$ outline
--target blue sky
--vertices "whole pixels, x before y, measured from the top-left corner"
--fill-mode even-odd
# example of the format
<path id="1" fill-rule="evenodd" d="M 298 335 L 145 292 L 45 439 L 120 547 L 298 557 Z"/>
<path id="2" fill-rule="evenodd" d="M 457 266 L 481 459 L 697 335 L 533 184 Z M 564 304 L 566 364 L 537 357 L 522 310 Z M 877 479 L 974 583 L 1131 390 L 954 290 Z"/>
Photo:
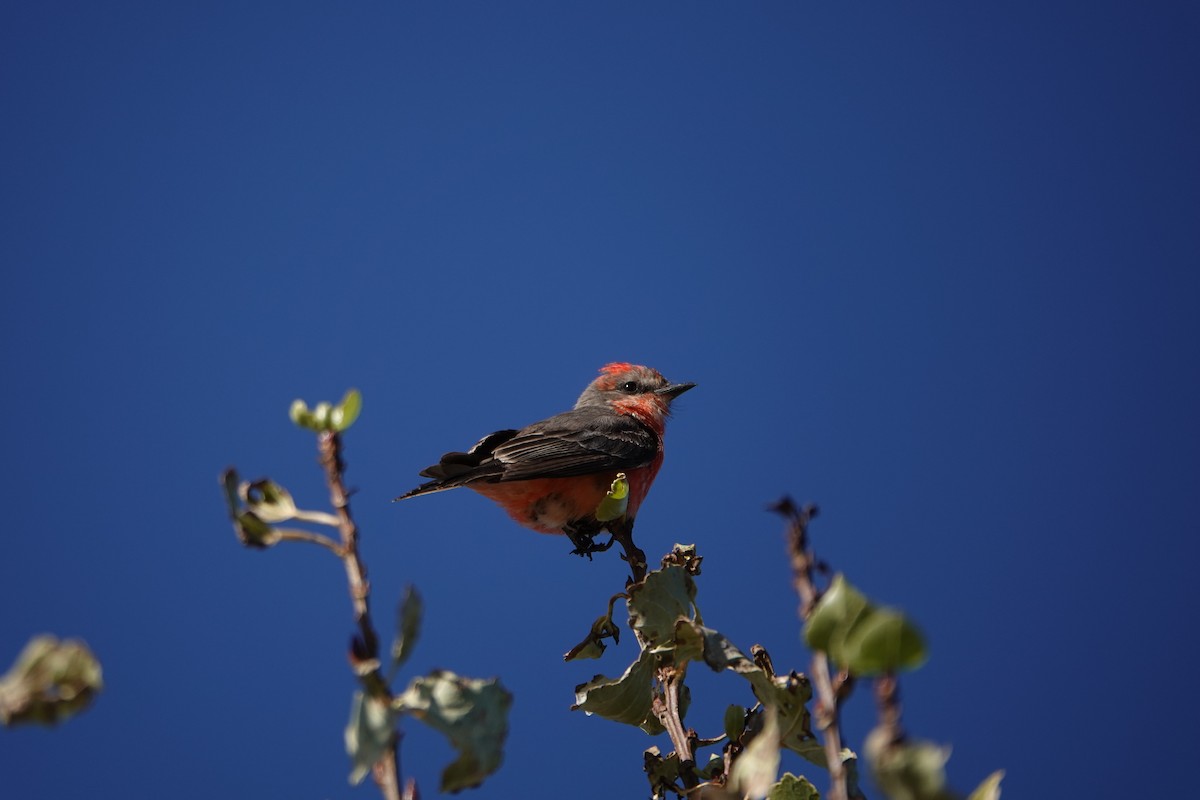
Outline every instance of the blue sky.
<path id="1" fill-rule="evenodd" d="M 926 631 L 933 657 L 901 685 L 911 733 L 955 745 L 948 774 L 963 790 L 1002 767 L 1010 796 L 1169 796 L 1188 792 L 1199 694 L 1187 671 L 1197 660 L 1197 496 L 1200 491 L 1200 55 L 1200 13 L 1185 3 L 857 4 L 502 3 L 40 3 L 8 6 L 0 23 L 0 361 L 6 457 L 0 461 L 6 544 L 0 562 L 0 662 L 38 631 L 86 638 L 104 662 L 107 689 L 93 708 L 61 729 L 4 732 L 0 760 L 5 796 L 350 797 L 341 738 L 353 685 L 343 653 L 352 625 L 340 566 L 302 544 L 263 553 L 242 551 L 225 519 L 215 476 L 227 464 L 280 480 L 311 508 L 325 503 L 311 441 L 285 419 L 292 398 L 335 399 L 350 385 L 364 392 L 364 414 L 348 438 L 349 475 L 381 625 L 408 581 L 422 591 L 429 614 L 409 673 L 440 667 L 501 679 L 516 694 L 506 764 L 475 796 L 643 796 L 642 749 L 667 742 L 568 710 L 576 684 L 633 660 L 627 641 L 596 662 L 560 662 L 625 577 L 616 557 L 570 558 L 566 542 L 520 530 L 486 500 L 464 491 L 391 504 L 441 452 L 566 409 L 603 362 L 630 359 L 700 385 L 676 404 L 663 471 L 639 517 L 639 541 L 651 556 L 692 541 L 705 557 L 699 600 L 707 621 L 744 648 L 762 642 L 780 668 L 806 669 L 778 521 L 762 509 L 785 492 L 823 507 L 813 531 L 818 552 L 876 600 L 906 608 Z M 430 797 L 450 750 L 430 731 L 408 725 L 401 758 Z M 710 736 L 743 686 L 695 671 L 691 723 Z M 862 691 L 845 715 L 851 741 L 862 741 L 873 712 Z"/>

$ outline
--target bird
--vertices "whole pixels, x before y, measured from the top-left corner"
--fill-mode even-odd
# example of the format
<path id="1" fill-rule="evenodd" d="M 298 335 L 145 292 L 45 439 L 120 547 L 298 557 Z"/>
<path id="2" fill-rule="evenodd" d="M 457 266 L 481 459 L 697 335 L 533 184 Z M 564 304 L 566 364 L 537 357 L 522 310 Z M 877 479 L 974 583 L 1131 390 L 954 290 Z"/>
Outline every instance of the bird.
<path id="1" fill-rule="evenodd" d="M 662 438 L 673 401 L 697 384 L 668 382 L 656 369 L 624 362 L 607 363 L 579 397 L 572 409 L 518 429 L 505 429 L 486 435 L 466 452 L 449 452 L 418 474 L 430 480 L 394 499 L 398 501 L 461 487 L 469 488 L 499 504 L 517 524 L 541 533 L 567 535 L 575 546 L 575 553 L 588 556 L 613 544 L 594 544 L 594 537 L 605 530 L 616 536 L 631 534 L 633 521 L 665 458 Z M 627 481 L 628 495 L 624 513 L 612 520 L 596 512 L 621 476 Z"/>

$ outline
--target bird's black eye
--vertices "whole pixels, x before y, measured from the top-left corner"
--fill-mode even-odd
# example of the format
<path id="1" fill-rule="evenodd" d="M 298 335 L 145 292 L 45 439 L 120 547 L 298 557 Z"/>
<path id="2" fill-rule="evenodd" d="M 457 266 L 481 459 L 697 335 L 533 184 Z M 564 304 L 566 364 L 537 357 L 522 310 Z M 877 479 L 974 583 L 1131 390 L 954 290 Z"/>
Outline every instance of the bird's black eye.
<path id="1" fill-rule="evenodd" d="M 636 393 L 640 390 L 640 384 L 636 381 L 628 381 L 623 383 L 618 387 L 620 391 L 631 394 Z"/>

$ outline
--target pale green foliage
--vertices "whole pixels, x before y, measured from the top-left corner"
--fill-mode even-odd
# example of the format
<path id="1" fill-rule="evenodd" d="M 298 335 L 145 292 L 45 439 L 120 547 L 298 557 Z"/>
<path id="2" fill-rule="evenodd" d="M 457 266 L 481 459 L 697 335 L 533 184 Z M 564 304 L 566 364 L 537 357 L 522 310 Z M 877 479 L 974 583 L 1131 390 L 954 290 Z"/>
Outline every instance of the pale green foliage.
<path id="1" fill-rule="evenodd" d="M 30 640 L 22 650 L 11 669 L 0 680 L 0 724 L 10 726 L 25 723 L 55 724 L 69 718 L 88 706 L 103 687 L 101 665 L 86 644 L 79 640 L 60 640 L 50 635 L 41 635 Z"/>
<path id="2" fill-rule="evenodd" d="M 820 795 L 815 786 L 803 777 L 798 777 L 790 773 L 785 773 L 766 795 L 767 800 L 819 800 Z"/>
<path id="3" fill-rule="evenodd" d="M 913 624 L 901 613 L 892 609 L 876 607 L 838 573 L 813 610 L 804 630 L 805 641 L 814 649 L 826 652 L 833 661 L 857 675 L 870 675 L 902 669 L 912 669 L 923 663 L 927 656 L 923 637 Z"/>
<path id="4" fill-rule="evenodd" d="M 352 784 L 358 785 L 392 744 L 396 722 L 396 713 L 386 700 L 357 691 L 352 695 L 352 709 L 344 735 L 346 750 L 352 761 L 352 769 L 349 779 Z"/>
<path id="5" fill-rule="evenodd" d="M 596 519 L 603 522 L 617 519 L 624 516 L 627 510 L 629 491 L 629 486 L 625 473 L 618 473 L 605 497 L 598 506 L 595 513 Z"/>
<path id="6" fill-rule="evenodd" d="M 396 670 L 406 662 L 411 654 L 419 635 L 423 610 L 423 602 L 414 587 L 408 585 L 401 600 L 397 615 L 397 632 L 391 650 L 392 665 L 390 676 L 394 677 Z"/>
<path id="7" fill-rule="evenodd" d="M 573 710 L 582 710 L 589 715 L 594 714 L 610 720 L 636 726 L 642 726 L 650 716 L 653 697 L 653 684 L 656 660 L 650 651 L 642 650 L 638 657 L 624 672 L 620 678 L 612 679 L 598 675 L 588 682 L 577 686 L 575 690 L 576 700 Z"/>
<path id="8" fill-rule="evenodd" d="M 362 597 L 356 595 L 359 628 L 350 650 L 352 668 L 362 687 L 352 695 L 351 713 L 343 735 L 352 766 L 349 780 L 356 785 L 381 764 L 393 771 L 396 762 L 387 757 L 398 741 L 397 723 L 400 715 L 408 715 L 445 734 L 460 756 L 442 772 L 442 790 L 454 791 L 475 786 L 500 766 L 512 696 L 495 680 L 468 679 L 441 670 L 413 679 L 405 692 L 396 696 L 389 687 L 398 670 L 408 661 L 420 633 L 423 605 L 420 596 L 409 586 L 399 606 L 387 677 L 383 676 L 375 631 L 369 622 L 362 565 L 357 554 L 357 532 L 344 501 L 348 493 L 342 484 L 341 434 L 355 422 L 362 408 L 361 393 L 351 388 L 337 405 L 321 401 L 311 411 L 302 399 L 294 401 L 288 413 L 293 423 L 318 434 L 318 444 L 338 513 L 302 510 L 284 487 L 267 478 L 240 483 L 235 469 L 226 469 L 221 476 L 224 497 L 237 537 L 247 547 L 266 548 L 287 541 L 305 541 L 321 545 L 344 562 L 354 590 L 362 590 Z M 338 539 L 308 530 L 277 528 L 272 524 L 292 520 L 336 528 Z"/>
<path id="9" fill-rule="evenodd" d="M 876 728 L 867 738 L 864 749 L 871 767 L 871 774 L 876 783 L 890 800 L 953 800 L 956 796 L 946 788 L 944 766 L 950 755 L 949 748 L 927 742 L 907 740 L 899 743 L 888 742 L 889 732 L 882 728 Z"/>
<path id="10" fill-rule="evenodd" d="M 427 676 L 415 678 L 407 690 L 394 699 L 394 707 L 402 713 L 418 718 L 427 725 L 443 733 L 460 754 L 442 773 L 441 791 L 457 791 L 479 785 L 485 777 L 495 771 L 501 763 L 503 743 L 507 733 L 507 717 L 513 696 L 495 680 L 467 679 L 445 670 L 436 670 Z"/>
<path id="11" fill-rule="evenodd" d="M 967 800 L 1001 800 L 1000 784 L 1004 774 L 1004 770 L 997 770 L 990 775 L 969 795 Z"/>
<path id="12" fill-rule="evenodd" d="M 289 417 L 297 426 L 318 432 L 326 431 L 341 433 L 348 429 L 356 420 L 361 410 L 362 402 L 361 393 L 356 389 L 349 389 L 337 406 L 327 402 L 319 402 L 311 411 L 303 400 L 299 399 L 294 400 L 289 409 Z"/>
<path id="13" fill-rule="evenodd" d="M 767 706 L 764 712 L 762 729 L 750 742 L 733 764 L 729 778 L 728 785 L 735 795 L 744 795 L 754 797 L 764 797 L 776 780 L 780 761 L 780 732 L 777 713 L 774 707 Z"/>

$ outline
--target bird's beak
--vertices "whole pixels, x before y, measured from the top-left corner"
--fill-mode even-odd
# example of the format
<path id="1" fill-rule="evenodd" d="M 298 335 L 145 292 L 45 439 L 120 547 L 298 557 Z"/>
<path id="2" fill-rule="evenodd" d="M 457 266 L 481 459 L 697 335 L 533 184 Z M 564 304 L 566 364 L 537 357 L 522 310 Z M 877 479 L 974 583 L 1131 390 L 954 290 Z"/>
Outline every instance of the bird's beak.
<path id="1" fill-rule="evenodd" d="M 672 384 L 656 390 L 656 394 L 662 395 L 672 400 L 688 390 L 697 386 L 692 382 Z"/>

